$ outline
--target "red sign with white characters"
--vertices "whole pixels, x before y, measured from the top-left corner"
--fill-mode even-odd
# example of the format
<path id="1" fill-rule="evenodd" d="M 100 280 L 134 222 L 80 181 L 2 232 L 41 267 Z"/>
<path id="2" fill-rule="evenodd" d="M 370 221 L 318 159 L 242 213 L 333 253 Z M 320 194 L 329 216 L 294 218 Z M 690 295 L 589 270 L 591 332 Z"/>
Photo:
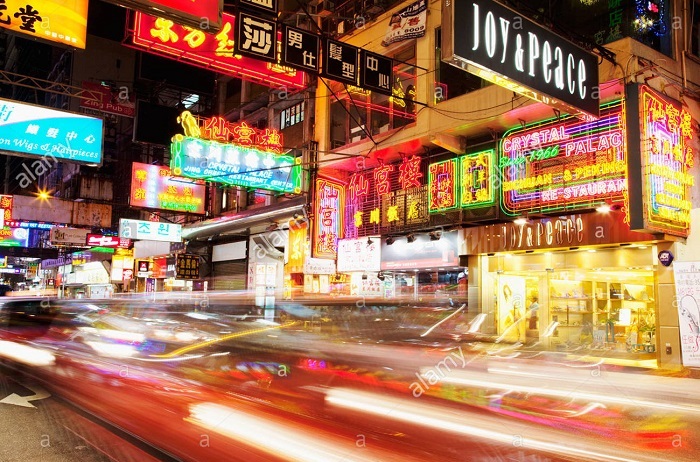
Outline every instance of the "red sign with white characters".
<path id="1" fill-rule="evenodd" d="M 198 28 L 189 28 L 176 24 L 169 20 L 136 12 L 132 35 L 132 43 L 139 49 L 145 48 L 149 52 L 185 62 L 190 64 L 259 83 L 271 87 L 283 87 L 304 88 L 304 72 L 277 64 L 280 62 L 278 49 L 278 63 L 270 63 L 234 54 L 234 15 L 223 13 L 223 25 L 220 32 L 209 34 Z M 277 40 L 278 48 L 281 48 L 281 41 Z"/>
<path id="2" fill-rule="evenodd" d="M 131 239 L 122 238 L 115 236 L 109 236 L 94 234 L 88 234 L 86 238 L 86 245 L 91 246 L 96 246 L 114 248 L 129 248 L 131 244 Z"/>

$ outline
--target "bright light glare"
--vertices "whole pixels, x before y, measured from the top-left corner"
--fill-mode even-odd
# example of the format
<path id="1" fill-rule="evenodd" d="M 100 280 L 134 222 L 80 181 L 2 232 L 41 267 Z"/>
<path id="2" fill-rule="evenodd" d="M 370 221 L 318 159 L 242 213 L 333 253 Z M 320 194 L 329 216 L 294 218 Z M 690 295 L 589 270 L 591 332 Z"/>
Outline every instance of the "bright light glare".
<path id="1" fill-rule="evenodd" d="M 106 357 L 121 358 L 127 358 L 132 356 L 138 352 L 134 347 L 130 345 L 107 343 L 101 342 L 89 341 L 85 343 L 95 350 L 99 354 Z"/>
<path id="2" fill-rule="evenodd" d="M 528 220 L 526 218 L 520 217 L 514 220 L 514 224 L 521 226 L 527 224 Z"/>
<path id="3" fill-rule="evenodd" d="M 9 341 L 0 341 L 0 356 L 14 361 L 33 366 L 44 366 L 53 365 L 55 362 L 55 356 L 51 353 L 47 351 L 29 346 Z"/>
<path id="4" fill-rule="evenodd" d="M 600 213 L 607 213 L 611 211 L 612 209 L 610 205 L 608 204 L 602 204 L 596 208 L 596 211 Z"/>

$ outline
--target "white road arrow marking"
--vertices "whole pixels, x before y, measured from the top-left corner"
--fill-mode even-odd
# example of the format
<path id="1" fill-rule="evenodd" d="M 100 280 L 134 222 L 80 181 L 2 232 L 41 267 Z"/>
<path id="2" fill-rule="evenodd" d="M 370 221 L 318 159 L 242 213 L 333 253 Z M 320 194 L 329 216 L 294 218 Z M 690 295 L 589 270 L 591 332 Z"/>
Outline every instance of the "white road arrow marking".
<path id="1" fill-rule="evenodd" d="M 34 392 L 34 395 L 28 396 L 21 396 L 14 393 L 6 397 L 0 401 L 1 404 L 8 404 L 20 406 L 24 407 L 35 408 L 35 406 L 29 402 L 32 401 L 45 399 L 51 396 L 47 391 L 39 387 L 35 386 L 28 386 L 23 384 L 22 386 L 29 389 Z"/>

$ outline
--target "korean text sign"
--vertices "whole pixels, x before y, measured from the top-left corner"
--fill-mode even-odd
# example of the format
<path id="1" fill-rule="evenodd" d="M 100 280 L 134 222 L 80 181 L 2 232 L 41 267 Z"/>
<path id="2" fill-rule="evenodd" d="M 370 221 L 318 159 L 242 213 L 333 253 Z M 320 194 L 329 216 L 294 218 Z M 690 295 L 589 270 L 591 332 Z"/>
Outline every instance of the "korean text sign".
<path id="1" fill-rule="evenodd" d="M 4 99 L 0 99 L 0 151 L 7 153 L 31 157 L 48 157 L 56 160 L 99 165 L 102 161 L 103 120 L 78 114 L 41 107 Z"/>
<path id="2" fill-rule="evenodd" d="M 86 37 L 88 6 L 88 0 L 34 0 L 30 2 L 26 0 L 0 0 L 0 26 L 21 34 L 77 48 L 84 49 L 86 45 Z"/>
<path id="3" fill-rule="evenodd" d="M 154 222 L 128 219 L 120 219 L 119 232 L 119 237 L 132 239 L 171 242 L 180 242 L 181 238 L 182 226 L 178 224 Z"/>

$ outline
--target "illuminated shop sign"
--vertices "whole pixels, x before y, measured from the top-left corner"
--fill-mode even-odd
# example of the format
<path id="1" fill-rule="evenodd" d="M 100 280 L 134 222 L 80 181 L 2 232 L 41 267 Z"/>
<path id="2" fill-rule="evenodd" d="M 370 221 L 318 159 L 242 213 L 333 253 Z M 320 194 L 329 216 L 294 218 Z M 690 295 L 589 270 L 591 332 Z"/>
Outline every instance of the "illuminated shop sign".
<path id="1" fill-rule="evenodd" d="M 429 188 L 428 186 L 429 196 L 428 207 L 430 212 L 442 212 L 457 208 L 458 203 L 457 200 L 457 159 L 450 159 L 445 161 L 434 163 L 429 166 Z"/>
<path id="2" fill-rule="evenodd" d="M 194 254 L 178 254 L 176 257 L 176 279 L 199 279 L 199 256 Z"/>
<path id="3" fill-rule="evenodd" d="M 97 234 L 87 234 L 86 239 L 86 245 L 91 246 L 95 246 L 111 248 L 129 248 L 131 245 L 131 240 L 114 236 L 108 236 Z"/>
<path id="4" fill-rule="evenodd" d="M 459 180 L 460 204 L 461 208 L 471 208 L 494 205 L 495 201 L 495 194 L 493 180 L 495 150 L 491 149 L 460 157 L 460 175 Z"/>
<path id="5" fill-rule="evenodd" d="M 223 0 L 106 0 L 107 2 L 138 11 L 160 15 L 179 24 L 192 28 L 203 29 L 209 29 L 213 31 L 218 31 L 222 25 Z"/>
<path id="6" fill-rule="evenodd" d="M 0 247 L 27 247 L 28 245 L 29 231 L 25 228 L 18 228 L 4 227 L 0 229 Z"/>
<path id="7" fill-rule="evenodd" d="M 111 114 L 133 118 L 135 115 L 135 107 L 133 99 L 134 93 L 127 92 L 124 87 L 120 88 L 112 87 L 95 82 L 83 81 L 81 87 L 94 95 L 99 95 L 99 100 L 85 99 L 81 99 L 80 106 Z"/>
<path id="8" fill-rule="evenodd" d="M 58 227 L 66 225 L 60 225 L 55 223 L 33 222 L 11 220 L 9 221 L 5 221 L 6 226 L 27 228 L 32 229 L 50 230 L 51 228 Z"/>
<path id="9" fill-rule="evenodd" d="M 140 240 L 147 240 L 169 242 L 181 242 L 182 239 L 181 234 L 182 228 L 181 224 L 165 223 L 127 219 L 120 219 L 119 226 L 119 237 Z"/>
<path id="10" fill-rule="evenodd" d="M 627 191 L 627 159 L 623 126 L 624 110 L 622 100 L 603 106 L 599 120 L 590 122 L 570 117 L 512 130 L 505 134 L 501 143 L 499 166 L 502 180 L 503 208 L 506 214 L 517 215 L 528 212 L 549 212 L 566 209 L 571 210 L 594 207 L 602 202 L 613 203 L 622 201 Z"/>
<path id="11" fill-rule="evenodd" d="M 205 214 L 205 186 L 203 182 L 174 176 L 169 167 L 138 163 L 133 163 L 132 168 L 130 206 L 186 212 L 197 214 Z"/>
<path id="12" fill-rule="evenodd" d="M 303 272 L 304 261 L 307 255 L 307 239 L 308 227 L 307 222 L 297 223 L 295 219 L 289 222 L 289 241 L 287 269 L 289 273 L 299 273 Z"/>
<path id="13" fill-rule="evenodd" d="M 214 34 L 205 33 L 199 26 L 192 28 L 179 25 L 169 20 L 152 16 L 137 12 L 135 15 L 132 42 L 136 48 L 145 49 L 149 52 L 229 75 L 272 87 L 304 88 L 304 73 L 279 64 L 281 42 L 278 50 L 278 63 L 268 63 L 251 58 L 234 54 L 234 15 L 223 13 L 223 24 L 221 30 Z"/>
<path id="14" fill-rule="evenodd" d="M 204 119 L 198 119 L 193 117 L 189 111 L 185 111 L 180 117 L 186 135 L 209 140 L 231 143 L 243 146 L 253 146 L 263 151 L 269 151 L 279 153 L 283 151 L 283 141 L 282 134 L 275 129 L 260 129 L 248 126 L 245 122 L 234 123 L 227 121 L 222 117 L 216 116 Z M 193 119 L 196 120 L 198 130 L 189 124 L 193 123 Z"/>
<path id="15" fill-rule="evenodd" d="M 8 222 L 12 221 L 12 214 L 13 196 L 9 195 L 0 195 L 0 228 L 4 228 Z"/>
<path id="16" fill-rule="evenodd" d="M 177 135 L 171 145 L 171 170 L 177 175 L 230 185 L 297 194 L 301 192 L 302 174 L 301 159 L 231 144 L 222 143 Z"/>
<path id="17" fill-rule="evenodd" d="M 338 240 L 342 237 L 343 225 L 343 211 L 345 207 L 345 185 L 335 181 L 320 178 L 316 180 L 316 189 L 314 239 L 313 256 L 323 258 L 336 258 L 338 247 Z"/>
<path id="18" fill-rule="evenodd" d="M 552 106 L 558 107 L 567 112 L 583 112 L 597 117 L 599 108 L 597 89 L 598 85 L 598 72 L 597 57 L 512 10 L 501 5 L 493 0 L 446 1 L 442 21 L 443 40 L 442 59 L 484 79 Z"/>
<path id="19" fill-rule="evenodd" d="M 664 233 L 683 237 L 687 237 L 690 229 L 690 212 L 692 207 L 690 189 L 694 184 L 694 178 L 690 171 L 693 166 L 693 152 L 691 144 L 693 138 L 692 117 L 679 103 L 657 93 L 644 85 L 633 84 L 626 87 L 626 94 L 629 102 L 627 119 L 628 143 L 630 155 L 629 166 L 630 199 L 628 205 L 630 225 L 632 229 L 646 231 L 652 233 Z"/>
<path id="20" fill-rule="evenodd" d="M 88 8 L 88 0 L 33 0 L 29 2 L 25 0 L 0 0 L 0 26 L 17 33 L 37 39 L 41 39 L 77 48 L 84 49 L 86 45 L 86 35 Z"/>
<path id="21" fill-rule="evenodd" d="M 399 164 L 381 164 L 373 169 L 363 170 L 352 174 L 347 187 L 348 195 L 348 203 L 345 210 L 346 236 L 351 237 L 360 235 L 379 234 L 397 231 L 403 227 L 427 222 L 428 218 L 425 188 L 422 167 L 422 156 L 405 156 Z"/>
<path id="22" fill-rule="evenodd" d="M 364 238 L 354 239 L 343 239 L 339 241 L 338 247 L 337 272 L 357 272 L 380 271 L 381 261 L 381 236 L 370 236 L 369 240 Z"/>
<path id="23" fill-rule="evenodd" d="M 4 99 L 0 99 L 0 151 L 12 155 L 41 158 L 41 163 L 61 161 L 99 165 L 102 161 L 102 143 L 103 123 L 102 119 L 87 116 Z M 31 165 L 38 173 L 41 166 L 35 166 L 38 161 Z M 22 172 L 18 178 L 26 175 Z M 47 170 L 45 165 L 41 171 Z"/>

